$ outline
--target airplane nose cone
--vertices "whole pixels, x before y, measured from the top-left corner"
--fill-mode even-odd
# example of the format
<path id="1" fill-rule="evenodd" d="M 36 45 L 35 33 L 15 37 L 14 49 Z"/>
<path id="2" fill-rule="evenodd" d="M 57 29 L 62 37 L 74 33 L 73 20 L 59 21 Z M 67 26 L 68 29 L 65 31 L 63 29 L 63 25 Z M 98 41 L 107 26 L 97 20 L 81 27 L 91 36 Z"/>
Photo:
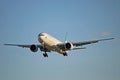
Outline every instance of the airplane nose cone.
<path id="1" fill-rule="evenodd" d="M 43 37 L 41 35 L 38 39 L 39 42 L 42 43 L 43 43 Z"/>
<path id="2" fill-rule="evenodd" d="M 43 38 L 44 40 L 45 34 L 44 33 L 40 33 L 38 36 L 38 41 L 41 43 L 43 43 Z"/>

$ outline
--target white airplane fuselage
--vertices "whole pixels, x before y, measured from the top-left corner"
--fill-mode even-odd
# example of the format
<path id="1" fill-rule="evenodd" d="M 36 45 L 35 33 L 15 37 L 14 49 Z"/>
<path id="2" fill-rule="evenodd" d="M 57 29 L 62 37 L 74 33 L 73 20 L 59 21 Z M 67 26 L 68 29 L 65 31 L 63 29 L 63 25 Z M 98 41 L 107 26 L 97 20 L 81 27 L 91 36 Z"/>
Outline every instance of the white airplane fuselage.
<path id="1" fill-rule="evenodd" d="M 40 33 L 38 36 L 38 41 L 48 49 L 54 51 L 55 51 L 61 54 L 66 53 L 68 52 L 66 51 L 64 51 L 55 45 L 60 44 L 64 43 L 59 40 L 46 33 Z"/>

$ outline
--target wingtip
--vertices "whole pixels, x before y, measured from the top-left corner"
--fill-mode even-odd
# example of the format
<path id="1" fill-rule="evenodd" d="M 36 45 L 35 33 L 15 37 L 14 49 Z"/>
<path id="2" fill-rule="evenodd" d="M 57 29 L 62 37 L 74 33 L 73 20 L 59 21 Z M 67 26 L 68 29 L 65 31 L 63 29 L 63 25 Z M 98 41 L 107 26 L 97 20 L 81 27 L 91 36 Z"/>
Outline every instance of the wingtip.
<path id="1" fill-rule="evenodd" d="M 102 39 L 98 41 L 110 40 L 114 39 L 116 38 L 106 38 L 108 39 Z"/>
<path id="2" fill-rule="evenodd" d="M 116 38 L 110 38 L 107 40 L 111 40 Z"/>
<path id="3" fill-rule="evenodd" d="M 5 45 L 9 45 L 7 44 L 2 44 Z"/>
<path id="4" fill-rule="evenodd" d="M 2 45 L 8 46 L 11 44 L 4 44 Z"/>
<path id="5" fill-rule="evenodd" d="M 5 44 L 3 45 L 10 46 L 16 46 L 16 44 Z"/>
<path id="6" fill-rule="evenodd" d="M 12 45 L 10 44 L 2 44 L 5 45 Z"/>

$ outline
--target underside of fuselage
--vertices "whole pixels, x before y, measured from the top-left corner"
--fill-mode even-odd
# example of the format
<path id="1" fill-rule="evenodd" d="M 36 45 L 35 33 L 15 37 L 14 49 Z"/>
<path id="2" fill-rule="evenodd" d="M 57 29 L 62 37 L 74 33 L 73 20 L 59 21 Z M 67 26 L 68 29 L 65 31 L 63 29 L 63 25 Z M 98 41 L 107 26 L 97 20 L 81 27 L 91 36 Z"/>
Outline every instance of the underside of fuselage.
<path id="1" fill-rule="evenodd" d="M 64 48 L 64 50 L 56 45 L 62 43 L 61 41 L 57 40 L 58 39 L 51 37 L 53 36 L 51 36 L 47 34 L 44 33 L 40 34 L 45 36 L 42 36 L 38 37 L 38 41 L 44 46 L 42 47 L 46 50 L 42 50 L 46 53 L 42 55 L 45 57 L 48 57 L 47 53 L 45 52 L 50 51 L 58 52 L 60 54 L 64 54 L 62 55 L 67 56 L 67 52 Z"/>
<path id="2" fill-rule="evenodd" d="M 51 51 L 56 52 L 60 53 L 58 54 L 63 54 L 65 57 L 67 55 L 68 51 L 62 49 L 56 45 L 51 46 L 49 45 L 43 44 L 46 46 L 44 47 Z"/>

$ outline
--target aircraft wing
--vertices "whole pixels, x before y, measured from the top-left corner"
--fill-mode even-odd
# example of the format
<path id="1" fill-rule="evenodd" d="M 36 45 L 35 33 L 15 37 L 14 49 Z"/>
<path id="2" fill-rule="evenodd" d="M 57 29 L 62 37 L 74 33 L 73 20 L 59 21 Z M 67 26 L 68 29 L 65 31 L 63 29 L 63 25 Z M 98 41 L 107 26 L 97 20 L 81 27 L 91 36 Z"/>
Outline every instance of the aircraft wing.
<path id="1" fill-rule="evenodd" d="M 3 45 L 12 46 L 16 46 L 24 48 L 30 48 L 31 46 L 32 45 L 27 45 L 15 44 L 5 44 Z M 41 45 L 35 45 L 40 48 L 41 47 L 43 46 Z"/>
<path id="2" fill-rule="evenodd" d="M 111 40 L 115 38 L 108 38 L 106 39 L 94 40 L 81 42 L 72 42 L 73 46 L 77 46 L 75 47 L 80 46 L 91 44 L 96 43 L 100 41 Z"/>

